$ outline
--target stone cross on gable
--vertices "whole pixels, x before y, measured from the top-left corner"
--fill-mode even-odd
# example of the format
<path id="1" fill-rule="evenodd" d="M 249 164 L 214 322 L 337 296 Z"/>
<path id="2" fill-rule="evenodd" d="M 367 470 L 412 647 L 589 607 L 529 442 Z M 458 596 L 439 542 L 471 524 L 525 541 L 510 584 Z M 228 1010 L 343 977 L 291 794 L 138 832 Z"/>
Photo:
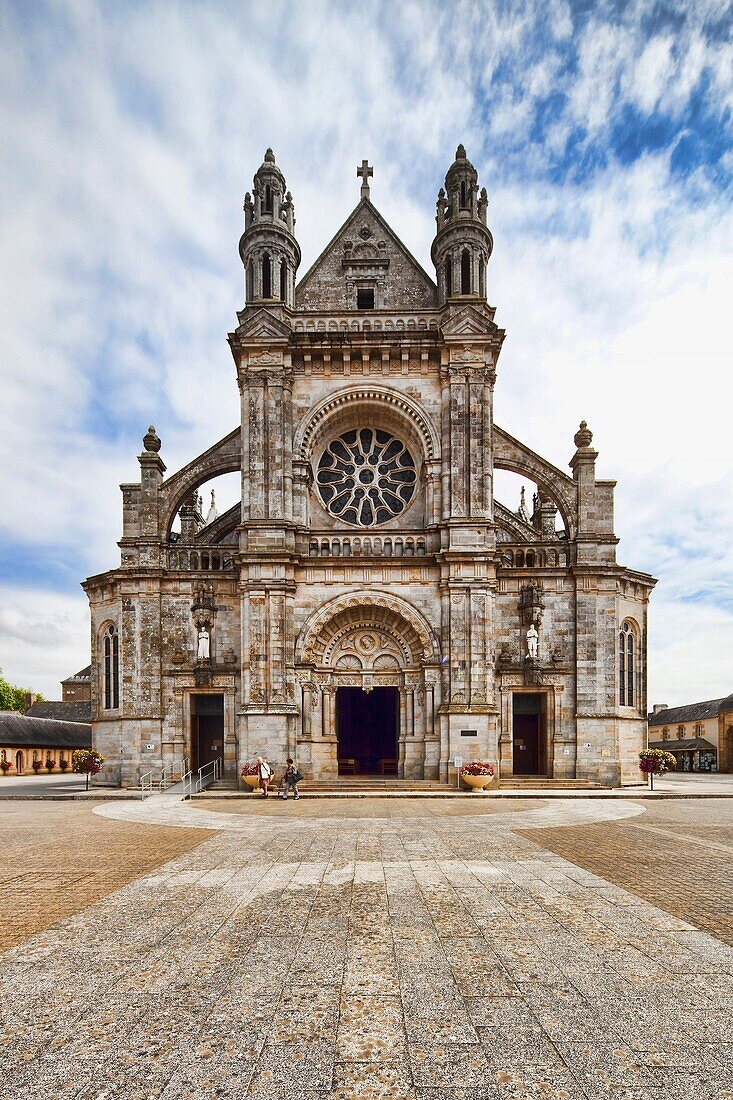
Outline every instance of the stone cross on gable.
<path id="1" fill-rule="evenodd" d="M 357 166 L 356 175 L 362 178 L 361 191 L 361 199 L 368 199 L 370 195 L 370 190 L 368 180 L 368 178 L 373 176 L 373 168 L 367 164 L 368 162 L 365 158 L 362 162 L 361 166 Z"/>

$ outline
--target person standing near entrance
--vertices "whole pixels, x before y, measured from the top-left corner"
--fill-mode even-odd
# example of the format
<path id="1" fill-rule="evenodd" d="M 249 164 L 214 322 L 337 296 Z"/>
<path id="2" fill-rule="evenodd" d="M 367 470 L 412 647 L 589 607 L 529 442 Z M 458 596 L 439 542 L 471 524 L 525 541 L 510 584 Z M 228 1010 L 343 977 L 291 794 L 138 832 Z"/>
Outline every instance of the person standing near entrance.
<path id="1" fill-rule="evenodd" d="M 269 784 L 272 778 L 272 770 L 264 757 L 258 757 L 256 762 L 258 770 L 259 784 L 263 792 L 264 797 L 268 797 L 269 788 Z"/>
<path id="2" fill-rule="evenodd" d="M 288 801 L 288 796 L 289 788 L 292 788 L 295 800 L 299 800 L 298 784 L 303 777 L 301 772 L 297 769 L 292 758 L 287 758 L 286 765 L 286 769 L 283 778 L 283 799 Z"/>

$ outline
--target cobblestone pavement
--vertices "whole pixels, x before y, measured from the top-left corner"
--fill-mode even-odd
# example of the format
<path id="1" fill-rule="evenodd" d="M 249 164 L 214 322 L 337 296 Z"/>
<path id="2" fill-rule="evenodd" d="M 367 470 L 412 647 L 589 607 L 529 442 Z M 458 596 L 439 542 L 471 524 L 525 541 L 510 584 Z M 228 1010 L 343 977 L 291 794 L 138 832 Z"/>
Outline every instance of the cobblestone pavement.
<path id="1" fill-rule="evenodd" d="M 543 830 L 524 834 L 552 851 L 710 933 L 733 946 L 733 804 L 728 800 L 705 799 L 645 803 L 646 812 L 642 817 L 620 823 Z"/>
<path id="2" fill-rule="evenodd" d="M 142 824 L 117 822 L 92 814 L 92 805 L 77 803 L 14 801 L 0 803 L 0 945 L 5 949 L 21 942 L 65 917 L 75 913 L 143 874 L 193 847 L 212 833 L 194 828 L 190 833 L 167 827 L 151 828 Z"/>
<path id="3" fill-rule="evenodd" d="M 645 807 L 635 803 L 564 801 L 512 812 L 427 814 L 422 803 L 400 817 L 314 815 L 291 803 L 286 814 L 221 813 L 153 800 L 101 806 L 96 813 L 154 830 L 153 823 L 221 829 L 213 837 L 0 957 L 4 1056 L 0 1098 L 30 1100 L 43 1096 L 92 1100 L 208 1097 L 289 1100 L 586 1100 L 719 1100 L 733 1097 L 730 1027 L 733 950 L 687 923 L 543 847 L 545 833 L 624 829 L 642 820 Z"/>

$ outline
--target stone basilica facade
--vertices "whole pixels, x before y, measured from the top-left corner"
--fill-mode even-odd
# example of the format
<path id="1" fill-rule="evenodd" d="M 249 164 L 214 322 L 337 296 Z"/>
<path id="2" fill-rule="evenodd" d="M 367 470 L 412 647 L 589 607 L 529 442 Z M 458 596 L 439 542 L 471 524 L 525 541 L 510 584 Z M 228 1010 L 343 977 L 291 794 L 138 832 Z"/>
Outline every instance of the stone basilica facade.
<path id="1" fill-rule="evenodd" d="M 93 730 L 107 782 L 133 785 L 142 772 L 199 767 L 222 756 L 226 775 L 236 779 L 242 764 L 264 753 L 277 769 L 290 754 L 311 779 L 363 774 L 451 780 L 457 758 L 493 761 L 500 776 L 535 775 L 613 784 L 638 781 L 636 752 L 646 744 L 646 612 L 654 579 L 616 564 L 612 482 L 598 479 L 591 433 L 584 421 L 575 435 L 568 475 L 494 422 L 494 392 L 504 335 L 486 298 L 493 241 L 487 225 L 487 195 L 461 145 L 438 196 L 432 256 L 435 280 L 418 264 L 370 200 L 370 166 L 362 162 L 360 202 L 298 283 L 299 254 L 292 198 L 270 149 L 244 202 L 245 228 L 239 248 L 245 271 L 246 303 L 229 338 L 240 396 L 240 419 L 231 432 L 168 478 L 153 427 L 145 434 L 138 482 L 124 485 L 120 566 L 83 583 L 91 605 Z M 216 476 L 241 473 L 241 502 L 222 514 L 203 512 L 199 489 Z M 513 512 L 493 498 L 496 469 L 519 473 L 537 490 Z"/>

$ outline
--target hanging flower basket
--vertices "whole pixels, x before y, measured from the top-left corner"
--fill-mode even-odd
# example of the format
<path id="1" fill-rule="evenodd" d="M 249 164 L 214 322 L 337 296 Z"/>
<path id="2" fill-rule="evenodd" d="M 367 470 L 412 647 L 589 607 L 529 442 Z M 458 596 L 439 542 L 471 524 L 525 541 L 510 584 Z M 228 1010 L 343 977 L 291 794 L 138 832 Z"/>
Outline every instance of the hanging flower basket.
<path id="1" fill-rule="evenodd" d="M 646 749 L 639 752 L 639 768 L 644 775 L 648 776 L 650 789 L 653 790 L 653 781 L 654 775 L 662 776 L 668 770 L 676 768 L 677 761 L 674 755 L 666 750 L 656 749 Z"/>
<path id="2" fill-rule="evenodd" d="M 86 790 L 89 790 L 89 776 L 97 774 L 101 769 L 104 759 L 101 755 L 92 750 L 87 750 L 82 749 L 73 751 L 72 758 L 72 763 L 73 771 L 78 774 L 84 774 L 86 778 Z"/>

